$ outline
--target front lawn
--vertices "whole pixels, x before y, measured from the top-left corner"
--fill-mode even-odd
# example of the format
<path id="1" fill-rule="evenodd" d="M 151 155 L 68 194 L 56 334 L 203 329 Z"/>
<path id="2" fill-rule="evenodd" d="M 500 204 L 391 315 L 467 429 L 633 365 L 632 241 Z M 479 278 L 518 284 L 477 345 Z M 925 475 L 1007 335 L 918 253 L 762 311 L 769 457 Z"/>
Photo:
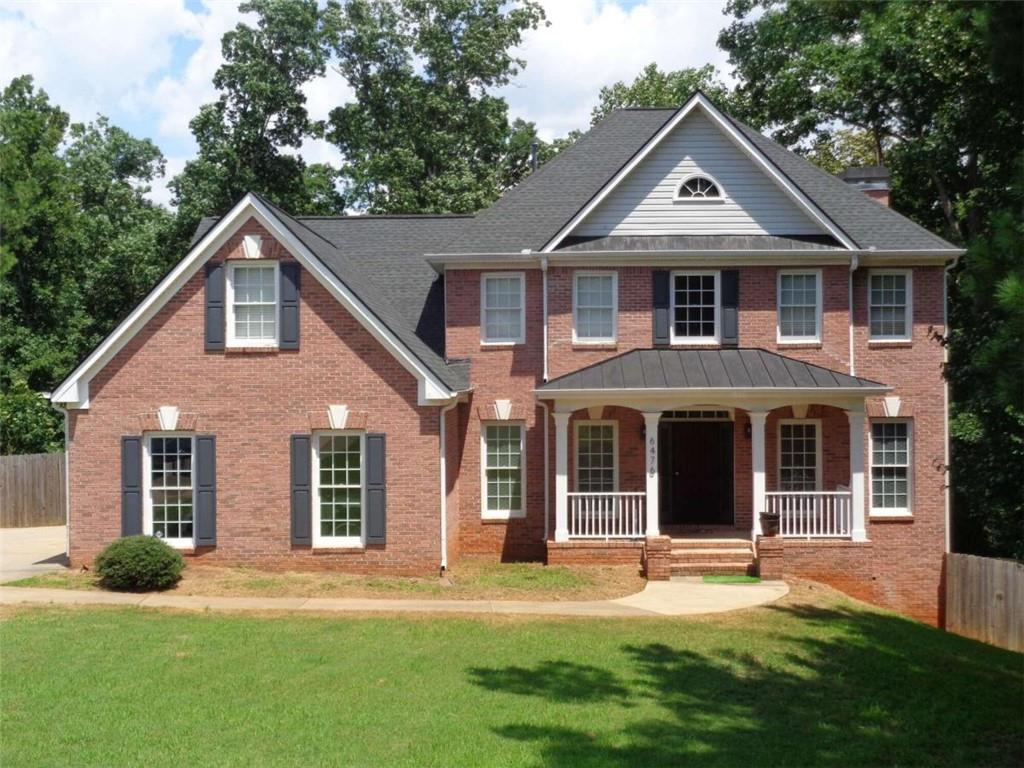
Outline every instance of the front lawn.
<path id="1" fill-rule="evenodd" d="M 334 572 L 273 572 L 247 568 L 214 567 L 190 563 L 182 573 L 182 580 L 168 593 L 210 596 L 230 596 L 376 598 L 420 598 L 504 600 L 596 600 L 622 597 L 641 591 L 646 583 L 636 566 L 576 567 L 548 566 L 538 563 L 499 563 L 484 557 L 467 557 L 459 560 L 446 579 L 390 576 L 367 576 Z M 89 589 L 100 589 L 92 572 L 60 571 L 9 582 L 7 586 Z"/>
<path id="2" fill-rule="evenodd" d="M 314 765 L 421 766 L 677 766 L 691 764 L 723 766 L 900 766 L 1021 765 L 1024 734 L 1022 657 L 935 630 L 818 589 L 797 588 L 790 596 L 768 607 L 702 619 L 582 620 L 411 618 L 338 618 L 179 613 L 132 608 L 6 608 L 0 630 L 2 660 L 0 765 L 5 766 L 259 766 Z"/>

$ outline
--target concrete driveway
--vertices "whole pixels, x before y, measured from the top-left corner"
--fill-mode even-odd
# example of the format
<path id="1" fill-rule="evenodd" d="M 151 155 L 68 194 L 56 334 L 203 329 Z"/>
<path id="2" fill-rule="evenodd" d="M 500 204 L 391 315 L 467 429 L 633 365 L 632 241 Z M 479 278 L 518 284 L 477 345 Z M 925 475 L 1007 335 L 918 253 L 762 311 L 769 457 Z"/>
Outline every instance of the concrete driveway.
<path id="1" fill-rule="evenodd" d="M 5 582 L 61 569 L 67 566 L 66 548 L 67 526 L 48 526 L 27 528 L 8 528 L 0 529 L 0 582 Z"/>

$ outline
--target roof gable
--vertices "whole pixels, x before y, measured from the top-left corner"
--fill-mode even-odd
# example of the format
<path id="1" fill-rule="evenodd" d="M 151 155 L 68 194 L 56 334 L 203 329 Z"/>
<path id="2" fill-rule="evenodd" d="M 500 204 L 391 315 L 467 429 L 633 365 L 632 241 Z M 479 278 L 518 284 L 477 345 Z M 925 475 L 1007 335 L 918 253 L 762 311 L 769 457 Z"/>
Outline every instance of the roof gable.
<path id="1" fill-rule="evenodd" d="M 822 235 L 828 232 L 728 136 L 718 124 L 698 108 L 689 112 L 568 234 L 575 236 L 597 237 L 627 235 Z M 681 183 L 695 176 L 708 177 L 714 181 L 721 194 L 717 199 L 680 200 L 677 196 Z"/>

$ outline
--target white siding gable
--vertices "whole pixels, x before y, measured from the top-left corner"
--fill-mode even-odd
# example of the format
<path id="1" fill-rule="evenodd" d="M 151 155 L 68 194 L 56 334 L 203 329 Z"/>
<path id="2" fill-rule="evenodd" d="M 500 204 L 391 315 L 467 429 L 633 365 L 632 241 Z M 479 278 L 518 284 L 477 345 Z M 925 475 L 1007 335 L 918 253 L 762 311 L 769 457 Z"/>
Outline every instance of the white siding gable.
<path id="1" fill-rule="evenodd" d="M 824 230 L 808 216 L 790 196 L 779 186 L 699 109 L 694 109 L 609 194 L 570 234 L 579 236 L 705 234 L 751 234 L 796 235 L 822 234 Z M 694 174 L 707 174 L 719 183 L 726 198 L 722 201 L 696 201 L 674 200 L 681 181 Z"/>

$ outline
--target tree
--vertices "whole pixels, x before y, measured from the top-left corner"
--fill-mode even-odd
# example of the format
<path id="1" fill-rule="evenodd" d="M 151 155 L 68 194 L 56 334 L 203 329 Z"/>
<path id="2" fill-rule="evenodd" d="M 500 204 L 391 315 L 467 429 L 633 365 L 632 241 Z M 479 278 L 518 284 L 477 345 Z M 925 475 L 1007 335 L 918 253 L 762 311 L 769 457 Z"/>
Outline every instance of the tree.
<path id="1" fill-rule="evenodd" d="M 600 89 L 598 105 L 592 110 L 591 124 L 595 125 L 615 109 L 626 107 L 679 107 L 691 97 L 699 89 L 720 108 L 742 120 L 747 118 L 747 110 L 742 98 L 721 81 L 719 74 L 714 66 L 709 64 L 699 68 L 685 68 L 677 71 L 663 72 L 654 62 L 644 68 L 630 85 L 622 81 Z"/>
<path id="2" fill-rule="evenodd" d="M 239 5 L 241 11 L 256 14 L 256 26 L 241 23 L 222 37 L 223 63 L 212 80 L 221 93 L 217 101 L 202 106 L 190 125 L 199 147 L 198 154 L 170 184 L 178 211 L 177 243 L 187 242 L 201 216 L 223 214 L 248 191 L 258 192 L 294 214 L 340 214 L 345 203 L 334 187 L 337 171 L 324 164 L 307 165 L 301 157 L 284 149 L 298 150 L 306 139 L 323 137 L 323 124 L 308 117 L 302 86 L 325 73 L 328 54 L 326 46 L 327 21 L 337 12 L 336 3 L 330 2 L 321 10 L 315 0 L 250 0 Z"/>
<path id="3" fill-rule="evenodd" d="M 521 42 L 522 33 L 543 23 L 544 12 L 535 0 L 431 0 L 351 0 L 335 13 L 332 45 L 338 68 L 355 92 L 355 100 L 331 111 L 327 136 L 340 149 L 346 160 L 342 173 L 348 204 L 376 213 L 431 212 L 473 212 L 493 202 L 504 188 L 522 176 L 526 135 L 536 133 L 525 123 L 509 126 L 506 102 L 490 92 L 507 83 L 525 63 L 509 52 Z"/>

